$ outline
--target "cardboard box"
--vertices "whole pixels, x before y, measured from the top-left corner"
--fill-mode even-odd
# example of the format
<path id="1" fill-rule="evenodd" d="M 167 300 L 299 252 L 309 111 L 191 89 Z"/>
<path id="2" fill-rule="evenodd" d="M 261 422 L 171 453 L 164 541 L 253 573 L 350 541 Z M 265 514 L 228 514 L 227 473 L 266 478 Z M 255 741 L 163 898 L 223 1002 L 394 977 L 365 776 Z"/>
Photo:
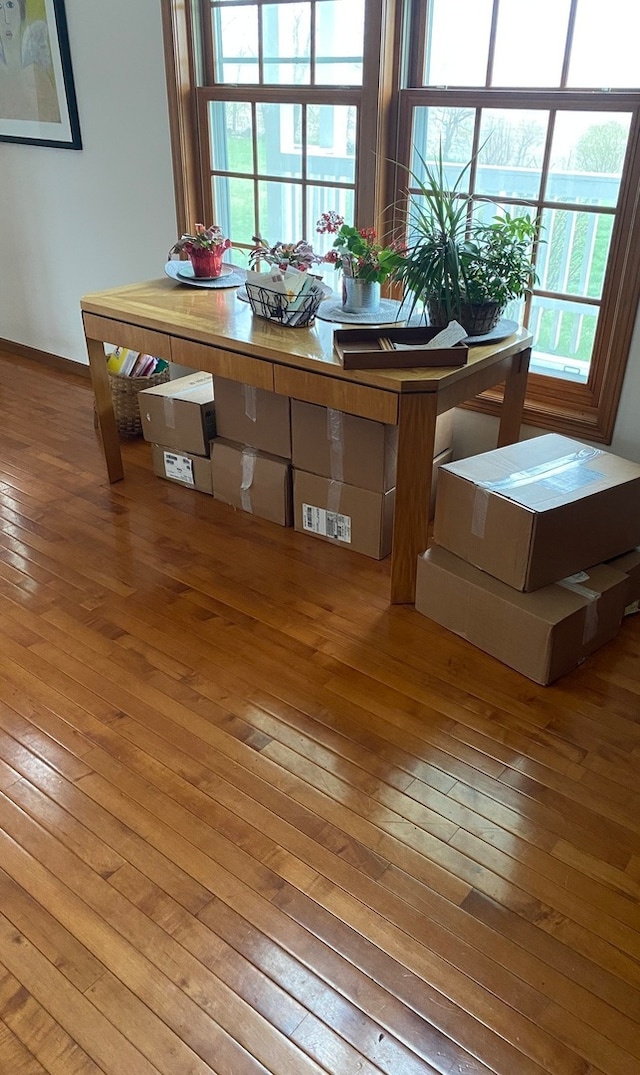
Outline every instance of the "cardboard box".
<path id="1" fill-rule="evenodd" d="M 292 399 L 291 405 L 292 457 L 294 468 L 375 492 L 386 492 L 395 487 L 398 428 L 333 409 Z M 453 410 L 439 416 L 437 422 L 434 456 L 438 456 L 451 447 L 453 440 Z"/>
<path id="2" fill-rule="evenodd" d="M 182 452 L 178 453 L 170 447 L 152 444 L 152 458 L 153 472 L 160 477 L 197 490 L 212 495 L 212 485 L 210 460 L 199 455 Z"/>
<path id="3" fill-rule="evenodd" d="M 434 542 L 517 589 L 531 591 L 578 571 L 608 560 L 640 544 L 640 465 L 553 433 L 443 466 L 440 471 L 434 528 Z"/>
<path id="4" fill-rule="evenodd" d="M 624 573 L 627 577 L 628 582 L 625 615 L 630 615 L 640 611 L 640 546 L 623 555 L 609 561 L 609 566 Z"/>
<path id="5" fill-rule="evenodd" d="M 141 391 L 138 396 L 143 433 L 145 440 L 189 453 L 209 457 L 209 441 L 216 435 L 216 426 L 212 375 L 204 372 L 197 372 Z"/>
<path id="6" fill-rule="evenodd" d="M 214 498 L 232 506 L 283 526 L 292 526 L 291 466 L 287 460 L 261 452 L 256 449 L 217 438 L 211 445 L 211 470 Z"/>
<path id="7" fill-rule="evenodd" d="M 416 606 L 418 611 L 539 684 L 547 684 L 574 668 L 599 647 L 614 637 L 620 625 L 626 597 L 626 577 L 605 563 L 568 579 L 528 594 L 515 590 L 436 545 L 418 559 Z"/>
<path id="8" fill-rule="evenodd" d="M 359 488 L 294 469 L 294 529 L 342 546 L 379 560 L 387 556 L 391 550 L 395 489 L 383 493 Z"/>
<path id="9" fill-rule="evenodd" d="M 290 398 L 286 396 L 216 376 L 214 380 L 217 429 L 218 436 L 238 444 L 247 445 L 276 456 L 291 460 Z"/>

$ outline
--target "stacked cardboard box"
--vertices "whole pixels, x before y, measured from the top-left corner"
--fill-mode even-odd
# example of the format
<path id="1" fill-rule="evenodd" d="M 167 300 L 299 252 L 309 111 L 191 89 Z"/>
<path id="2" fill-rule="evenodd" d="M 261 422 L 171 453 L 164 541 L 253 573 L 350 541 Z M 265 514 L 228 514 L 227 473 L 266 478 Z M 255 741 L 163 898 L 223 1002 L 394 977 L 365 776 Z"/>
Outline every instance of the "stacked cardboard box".
<path id="1" fill-rule="evenodd" d="M 163 478 L 211 495 L 212 488 L 209 444 L 216 434 L 216 424 L 212 375 L 204 372 L 197 372 L 141 391 L 138 396 L 143 435 L 152 445 L 152 458 L 154 473 Z"/>
<path id="2" fill-rule="evenodd" d="M 294 526 L 297 530 L 340 544 L 377 559 L 386 557 L 391 549 L 397 449 L 397 428 L 330 408 L 293 400 L 291 404 L 292 455 L 294 471 Z M 449 412 L 438 419 L 434 465 L 434 486 L 440 466 L 452 458 L 453 413 Z"/>
<path id="3" fill-rule="evenodd" d="M 549 683 L 581 662 L 590 653 L 616 634 L 626 607 L 640 586 L 640 559 L 612 560 L 629 554 L 640 541 L 640 466 L 579 442 L 551 434 L 447 465 L 441 469 L 435 515 L 434 546 L 418 559 L 416 609 L 539 683 Z"/>
<path id="4" fill-rule="evenodd" d="M 288 527 L 292 522 L 290 401 L 288 397 L 216 376 L 214 382 L 216 409 L 217 439 L 211 444 L 211 472 L 214 498 L 255 515 Z"/>

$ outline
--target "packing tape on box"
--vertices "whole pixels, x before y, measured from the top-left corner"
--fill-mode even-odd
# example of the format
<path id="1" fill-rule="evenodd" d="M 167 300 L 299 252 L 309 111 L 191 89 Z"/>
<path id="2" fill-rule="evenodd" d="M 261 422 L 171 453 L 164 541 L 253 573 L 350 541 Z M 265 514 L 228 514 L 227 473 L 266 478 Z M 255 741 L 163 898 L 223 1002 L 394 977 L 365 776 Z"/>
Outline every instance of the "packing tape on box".
<path id="1" fill-rule="evenodd" d="M 243 389 L 245 409 L 245 414 L 248 419 L 255 423 L 257 419 L 257 390 L 255 386 L 243 385 Z"/>
<path id="2" fill-rule="evenodd" d="M 330 451 L 330 478 L 339 482 L 344 482 L 344 437 L 343 412 L 327 407 L 327 433 Z"/>
<path id="3" fill-rule="evenodd" d="M 164 421 L 166 428 L 175 429 L 175 412 L 174 399 L 169 396 L 163 396 L 163 405 Z"/>
<path id="4" fill-rule="evenodd" d="M 473 535 L 479 538 L 484 538 L 486 520 L 490 494 L 488 488 L 479 487 L 476 491 L 473 503 L 472 517 L 471 522 L 471 531 Z"/>
<path id="5" fill-rule="evenodd" d="M 255 449 L 248 447 L 244 447 L 242 451 L 241 462 L 241 474 L 242 472 L 240 491 L 240 496 L 242 509 L 247 512 L 253 514 L 253 510 L 250 490 L 254 479 L 257 453 Z"/>
<path id="6" fill-rule="evenodd" d="M 557 479 L 565 481 L 572 472 L 574 476 L 570 488 L 579 488 L 583 483 L 579 476 L 575 475 L 584 465 L 602 454 L 601 449 L 585 447 L 579 450 L 512 473 L 502 478 L 492 481 L 486 481 L 481 483 L 484 488 L 493 492 L 499 492 L 505 490 L 510 490 L 537 482 Z"/>
<path id="7" fill-rule="evenodd" d="M 330 479 L 327 495 L 327 511 L 338 515 L 341 503 L 342 483 L 341 481 L 335 479 Z"/>
<path id="8" fill-rule="evenodd" d="M 598 602 L 602 594 L 582 584 L 590 578 L 585 572 L 579 572 L 560 580 L 557 584 L 587 599 L 588 603 L 585 610 L 585 620 L 582 640 L 583 644 L 587 643 L 596 635 L 598 626 Z"/>
<path id="9" fill-rule="evenodd" d="M 579 450 L 512 473 L 499 479 L 478 482 L 472 512 L 471 531 L 475 537 L 484 538 L 490 493 L 509 493 L 516 489 L 538 482 L 548 482 L 556 488 L 567 491 L 580 488 L 589 482 L 596 480 L 599 475 L 595 472 L 583 469 L 585 464 L 602 454 L 600 449 L 586 447 Z"/>

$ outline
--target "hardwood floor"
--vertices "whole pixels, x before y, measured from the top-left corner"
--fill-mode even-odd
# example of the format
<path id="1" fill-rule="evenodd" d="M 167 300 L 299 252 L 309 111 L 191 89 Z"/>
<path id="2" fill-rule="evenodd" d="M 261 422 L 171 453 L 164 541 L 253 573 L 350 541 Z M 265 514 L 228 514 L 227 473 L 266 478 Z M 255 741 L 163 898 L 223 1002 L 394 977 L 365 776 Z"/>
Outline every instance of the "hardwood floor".
<path id="1" fill-rule="evenodd" d="M 147 443 L 125 445 L 126 481 L 108 486 L 93 420 L 89 383 L 4 353 L 0 365 L 0 1075 L 320 1075 L 544 1075 L 632 1075 L 640 1070 L 640 616 L 627 618 L 617 639 L 551 688 L 536 686 L 405 607 L 387 607 L 388 566 L 255 519 L 152 476 Z"/>

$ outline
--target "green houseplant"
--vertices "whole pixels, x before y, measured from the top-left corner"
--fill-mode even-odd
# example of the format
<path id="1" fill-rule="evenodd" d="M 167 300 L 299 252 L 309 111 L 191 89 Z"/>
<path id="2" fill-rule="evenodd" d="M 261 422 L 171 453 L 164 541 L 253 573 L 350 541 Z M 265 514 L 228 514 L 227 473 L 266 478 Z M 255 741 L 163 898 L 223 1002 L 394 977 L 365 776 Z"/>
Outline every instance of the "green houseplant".
<path id="1" fill-rule="evenodd" d="M 474 217 L 473 197 L 462 190 L 464 178 L 471 165 L 467 163 L 452 184 L 447 181 L 441 153 L 435 167 L 430 167 L 421 157 L 425 178 L 411 174 L 417 194 L 409 203 L 407 251 L 395 274 L 411 297 L 411 314 L 419 302 L 425 306 L 431 325 L 444 326 L 451 320 L 459 321 L 470 335 L 482 335 L 495 327 L 506 303 L 527 293 L 534 279 L 533 250 L 538 234 L 538 224 L 527 215 L 513 216 L 504 211 L 489 224 Z"/>

